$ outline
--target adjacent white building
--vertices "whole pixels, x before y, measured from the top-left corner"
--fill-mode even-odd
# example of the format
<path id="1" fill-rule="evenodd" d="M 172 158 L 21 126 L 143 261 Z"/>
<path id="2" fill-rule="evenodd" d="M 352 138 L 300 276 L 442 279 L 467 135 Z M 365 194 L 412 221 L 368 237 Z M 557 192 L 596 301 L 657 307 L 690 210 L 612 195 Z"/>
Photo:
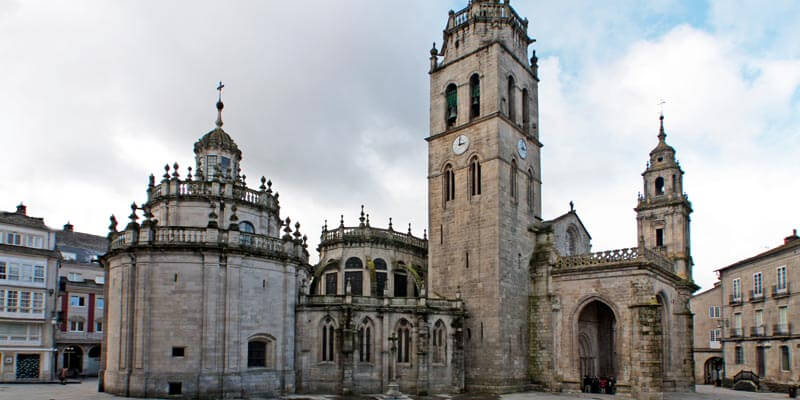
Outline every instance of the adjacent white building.
<path id="1" fill-rule="evenodd" d="M 0 381 L 45 381 L 54 379 L 55 365 L 54 331 L 56 327 L 55 308 L 55 291 L 59 257 L 55 249 L 55 233 L 46 226 L 43 219 L 27 216 L 25 206 L 20 204 L 15 212 L 0 212 L 0 361 Z"/>

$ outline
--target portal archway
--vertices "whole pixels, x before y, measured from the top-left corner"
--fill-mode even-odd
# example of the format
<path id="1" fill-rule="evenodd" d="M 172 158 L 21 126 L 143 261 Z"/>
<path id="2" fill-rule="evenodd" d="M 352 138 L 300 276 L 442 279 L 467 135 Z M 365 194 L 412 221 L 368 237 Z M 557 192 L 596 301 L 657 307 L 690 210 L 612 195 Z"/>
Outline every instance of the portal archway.
<path id="1" fill-rule="evenodd" d="M 704 384 L 716 384 L 716 381 L 722 379 L 722 373 L 724 365 L 724 360 L 720 357 L 711 357 L 705 362 L 704 367 Z"/>
<path id="2" fill-rule="evenodd" d="M 578 321 L 578 363 L 580 370 L 581 378 L 588 376 L 593 377 L 617 377 L 616 318 L 612 309 L 604 303 L 598 300 L 594 300 L 585 305 L 579 314 Z"/>

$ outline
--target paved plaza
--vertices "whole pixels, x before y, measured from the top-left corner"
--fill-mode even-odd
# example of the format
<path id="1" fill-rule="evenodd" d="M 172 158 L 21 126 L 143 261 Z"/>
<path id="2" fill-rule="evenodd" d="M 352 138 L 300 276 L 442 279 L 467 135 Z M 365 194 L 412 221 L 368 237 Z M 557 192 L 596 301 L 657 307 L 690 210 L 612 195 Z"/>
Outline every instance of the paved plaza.
<path id="1" fill-rule="evenodd" d="M 0 400 L 103 400 L 122 399 L 119 397 L 97 392 L 97 379 L 87 379 L 80 383 L 64 385 L 56 384 L 0 384 Z M 584 399 L 610 400 L 624 397 L 619 396 L 592 394 L 557 394 L 529 392 L 511 394 L 500 396 L 473 394 L 450 396 L 433 396 L 415 400 L 561 400 Z M 665 395 L 665 400 L 754 400 L 785 399 L 789 397 L 785 394 L 775 393 L 755 393 L 741 392 L 709 386 L 699 385 L 696 393 L 674 393 Z M 368 396 L 354 397 L 328 396 L 293 395 L 282 400 L 366 400 L 375 398 Z"/>

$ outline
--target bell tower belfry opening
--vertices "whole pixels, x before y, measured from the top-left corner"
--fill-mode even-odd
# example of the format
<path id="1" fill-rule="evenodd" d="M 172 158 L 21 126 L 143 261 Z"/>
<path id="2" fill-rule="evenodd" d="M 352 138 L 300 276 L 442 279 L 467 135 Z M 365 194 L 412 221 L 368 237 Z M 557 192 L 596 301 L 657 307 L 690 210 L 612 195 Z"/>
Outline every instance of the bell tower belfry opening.
<path id="1" fill-rule="evenodd" d="M 459 11 L 449 11 L 440 51 L 434 45 L 430 53 L 430 125 L 428 171 L 430 240 L 429 245 L 429 294 L 448 298 L 461 294 L 470 317 L 464 325 L 466 377 L 468 390 L 506 391 L 522 388 L 527 382 L 527 313 L 529 302 L 528 265 L 535 241 L 527 227 L 541 219 L 541 192 L 537 58 L 528 56 L 528 47 L 535 41 L 527 35 L 528 21 L 521 18 L 506 0 L 475 0 Z"/>

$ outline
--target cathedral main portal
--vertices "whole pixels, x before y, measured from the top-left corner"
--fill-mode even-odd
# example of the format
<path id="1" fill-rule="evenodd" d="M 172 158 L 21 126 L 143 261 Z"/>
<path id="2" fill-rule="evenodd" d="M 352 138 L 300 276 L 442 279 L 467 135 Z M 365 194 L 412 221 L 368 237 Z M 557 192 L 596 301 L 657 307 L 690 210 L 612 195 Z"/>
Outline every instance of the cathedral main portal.
<path id="1" fill-rule="evenodd" d="M 616 318 L 612 310 L 605 304 L 596 300 L 586 305 L 580 313 L 578 324 L 579 364 L 582 377 L 616 377 L 616 345 L 615 340 Z"/>

